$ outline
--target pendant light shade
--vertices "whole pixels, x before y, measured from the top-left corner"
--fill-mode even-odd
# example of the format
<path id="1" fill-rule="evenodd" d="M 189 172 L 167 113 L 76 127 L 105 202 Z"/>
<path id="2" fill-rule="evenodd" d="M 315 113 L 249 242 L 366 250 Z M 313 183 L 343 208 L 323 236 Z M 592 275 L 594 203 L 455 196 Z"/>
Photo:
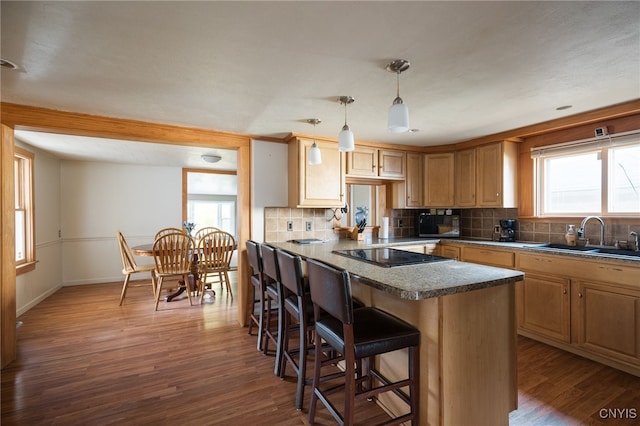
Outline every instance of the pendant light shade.
<path id="1" fill-rule="evenodd" d="M 308 164 L 313 165 L 321 164 L 322 163 L 321 152 L 317 145 L 318 144 L 314 141 L 310 149 L 309 148 L 308 159 Z"/>
<path id="2" fill-rule="evenodd" d="M 344 104 L 345 110 L 345 123 L 340 132 L 338 136 L 338 150 L 341 152 L 346 152 L 353 151 L 355 148 L 354 136 L 347 123 L 347 105 L 352 103 L 356 100 L 350 96 L 342 96 L 337 99 L 342 104 Z"/>
<path id="3" fill-rule="evenodd" d="M 308 152 L 308 165 L 317 165 L 322 163 L 321 152 L 314 138 L 313 143 Z M 314 137 L 315 135 L 315 126 L 321 122 L 321 120 L 316 118 L 310 119 L 306 121 L 314 126 Z"/>
<path id="4" fill-rule="evenodd" d="M 389 109 L 388 116 L 388 131 L 394 133 L 399 133 L 408 132 L 410 129 L 408 108 L 404 103 L 399 93 L 399 78 L 401 73 L 409 68 L 410 64 L 407 60 L 401 59 L 397 59 L 388 64 L 386 68 L 387 71 L 396 73 L 397 79 L 397 95 Z"/>
<path id="5" fill-rule="evenodd" d="M 388 131 L 392 133 L 401 133 L 409 131 L 410 127 L 409 120 L 409 114 L 408 107 L 403 103 L 402 99 L 398 97 L 394 102 L 389 109 L 388 114 Z"/>

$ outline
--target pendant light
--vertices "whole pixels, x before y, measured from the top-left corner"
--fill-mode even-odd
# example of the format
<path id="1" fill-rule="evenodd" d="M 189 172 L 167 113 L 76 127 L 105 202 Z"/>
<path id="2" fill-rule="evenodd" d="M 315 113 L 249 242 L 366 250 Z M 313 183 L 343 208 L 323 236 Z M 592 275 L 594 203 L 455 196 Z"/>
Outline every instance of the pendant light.
<path id="1" fill-rule="evenodd" d="M 350 96 L 342 96 L 337 99 L 342 104 L 344 104 L 345 112 L 345 123 L 340 132 L 338 136 L 338 151 L 343 152 L 353 151 L 355 148 L 354 140 L 354 136 L 347 123 L 347 105 L 352 103 L 356 100 Z"/>
<path id="2" fill-rule="evenodd" d="M 408 107 L 404 104 L 399 92 L 399 80 L 400 74 L 409 68 L 410 64 L 407 60 L 401 59 L 397 59 L 388 64 L 386 68 L 389 72 L 396 73 L 397 79 L 397 95 L 390 108 L 388 114 L 388 131 L 392 133 L 399 133 L 408 132 L 410 128 Z"/>
<path id="3" fill-rule="evenodd" d="M 322 162 L 321 156 L 321 152 L 315 140 L 315 126 L 321 122 L 321 120 L 316 118 L 311 118 L 306 121 L 314 126 L 314 138 L 313 143 L 309 150 L 308 155 L 308 164 L 313 165 L 321 164 Z"/>

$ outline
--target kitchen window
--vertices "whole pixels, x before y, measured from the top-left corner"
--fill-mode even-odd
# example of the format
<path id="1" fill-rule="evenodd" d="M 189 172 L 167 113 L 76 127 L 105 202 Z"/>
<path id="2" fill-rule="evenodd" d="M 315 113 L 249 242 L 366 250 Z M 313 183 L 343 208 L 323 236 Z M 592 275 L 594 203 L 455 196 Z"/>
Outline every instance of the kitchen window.
<path id="1" fill-rule="evenodd" d="M 594 139 L 531 149 L 535 164 L 537 191 L 537 207 L 539 216 L 572 216 L 589 214 L 601 216 L 637 216 L 640 212 L 640 133 L 635 132 Z"/>
<path id="2" fill-rule="evenodd" d="M 33 186 L 34 178 L 34 154 L 18 147 L 14 147 L 14 156 L 15 206 L 15 254 L 17 273 L 20 274 L 35 269 L 35 247 Z"/>

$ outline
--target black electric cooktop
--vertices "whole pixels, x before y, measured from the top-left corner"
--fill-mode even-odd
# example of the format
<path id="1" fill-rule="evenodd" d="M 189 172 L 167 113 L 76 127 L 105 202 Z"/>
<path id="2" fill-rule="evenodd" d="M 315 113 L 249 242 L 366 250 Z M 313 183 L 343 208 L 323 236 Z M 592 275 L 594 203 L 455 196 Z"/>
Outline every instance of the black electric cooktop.
<path id="1" fill-rule="evenodd" d="M 370 263 L 384 267 L 390 267 L 407 265 L 428 263 L 442 261 L 451 260 L 451 259 L 439 256 L 425 254 L 405 251 L 391 248 L 371 248 L 368 249 L 334 250 L 333 253 L 347 257 L 352 259 Z"/>

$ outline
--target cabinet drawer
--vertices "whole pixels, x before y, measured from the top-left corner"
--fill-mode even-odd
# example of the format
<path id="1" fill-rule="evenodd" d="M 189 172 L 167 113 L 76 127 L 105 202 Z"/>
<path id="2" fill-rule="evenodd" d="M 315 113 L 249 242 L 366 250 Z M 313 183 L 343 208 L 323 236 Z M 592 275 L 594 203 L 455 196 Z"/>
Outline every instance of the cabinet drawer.
<path id="1" fill-rule="evenodd" d="M 516 255 L 512 252 L 484 248 L 468 247 L 463 247 L 462 258 L 463 261 L 493 266 L 509 268 L 513 268 L 515 264 L 514 259 Z"/>
<path id="2" fill-rule="evenodd" d="M 603 261 L 599 259 L 581 259 L 558 255 L 542 255 L 530 253 L 522 253 L 518 255 L 516 267 L 520 270 L 550 274 L 576 279 L 576 278 L 589 279 L 605 282 L 610 282 L 618 284 L 631 286 L 634 288 L 640 288 L 640 268 L 622 265 L 616 263 Z"/>

